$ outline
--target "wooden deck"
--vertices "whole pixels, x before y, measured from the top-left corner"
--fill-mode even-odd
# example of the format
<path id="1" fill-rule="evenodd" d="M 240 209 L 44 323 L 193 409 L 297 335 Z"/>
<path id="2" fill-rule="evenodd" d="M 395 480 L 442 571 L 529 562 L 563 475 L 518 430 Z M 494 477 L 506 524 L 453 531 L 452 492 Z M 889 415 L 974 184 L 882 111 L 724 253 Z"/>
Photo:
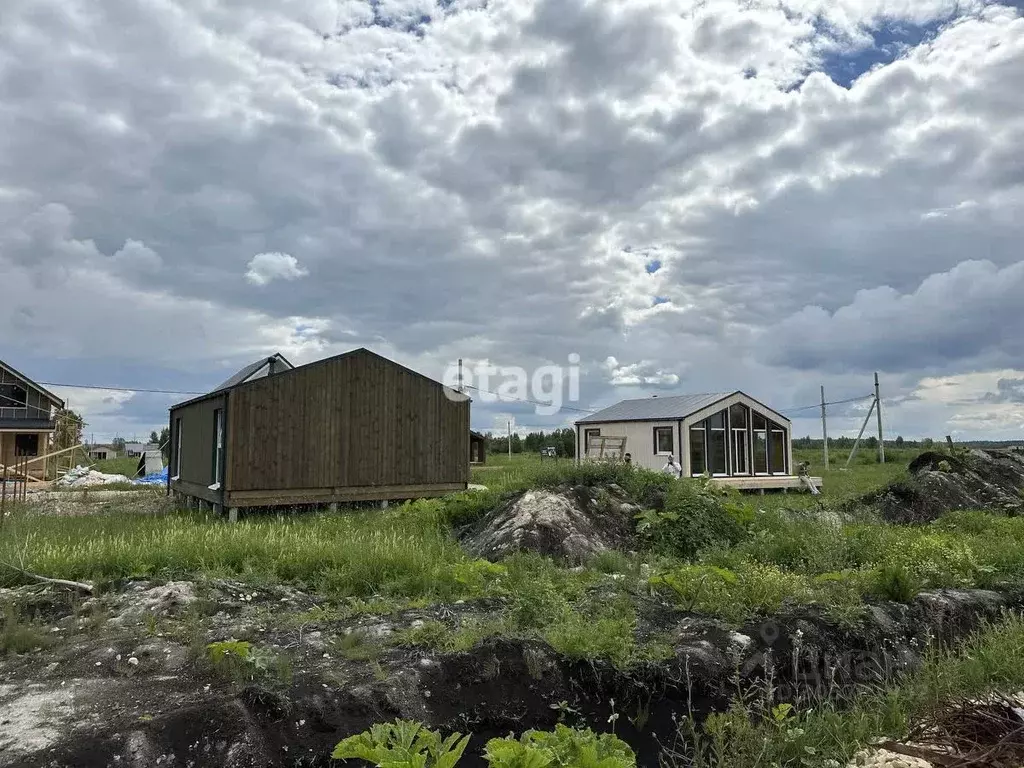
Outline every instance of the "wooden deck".
<path id="1" fill-rule="evenodd" d="M 726 477 L 713 478 L 711 481 L 724 487 L 737 489 L 743 491 L 753 491 L 778 490 L 787 491 L 791 489 L 808 491 L 807 487 L 799 476 L 781 476 Z M 810 482 L 820 491 L 823 486 L 823 479 L 819 477 L 809 477 Z"/>

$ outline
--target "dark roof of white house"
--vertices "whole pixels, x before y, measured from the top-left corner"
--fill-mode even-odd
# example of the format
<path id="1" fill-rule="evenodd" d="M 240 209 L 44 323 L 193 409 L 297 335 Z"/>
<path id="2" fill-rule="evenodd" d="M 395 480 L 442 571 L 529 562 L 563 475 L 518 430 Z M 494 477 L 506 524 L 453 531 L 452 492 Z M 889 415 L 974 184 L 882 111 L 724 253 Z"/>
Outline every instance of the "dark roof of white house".
<path id="1" fill-rule="evenodd" d="M 689 394 L 663 397 L 653 397 L 625 400 L 578 420 L 576 424 L 683 419 L 705 408 L 734 395 L 738 394 L 760 405 L 773 413 L 778 413 L 741 392 L 728 392 Z"/>

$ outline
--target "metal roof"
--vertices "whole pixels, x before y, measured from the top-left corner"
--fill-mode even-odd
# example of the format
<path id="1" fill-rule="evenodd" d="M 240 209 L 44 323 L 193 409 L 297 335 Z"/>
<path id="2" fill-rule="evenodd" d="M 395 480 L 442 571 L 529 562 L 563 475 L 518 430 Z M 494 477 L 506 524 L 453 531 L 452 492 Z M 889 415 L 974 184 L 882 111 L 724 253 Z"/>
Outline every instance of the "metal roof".
<path id="1" fill-rule="evenodd" d="M 703 409 L 727 398 L 738 395 L 762 409 L 767 414 L 777 416 L 779 420 L 790 423 L 790 419 L 759 401 L 740 391 L 729 392 L 690 394 L 625 400 L 578 420 L 575 424 L 639 421 L 672 420 L 685 418 Z"/>
<path id="2" fill-rule="evenodd" d="M 625 400 L 581 419 L 576 423 L 672 419 L 680 419 L 734 394 L 732 391 L 724 393 L 707 393 Z"/>
<path id="3" fill-rule="evenodd" d="M 281 355 L 279 353 L 270 356 L 262 358 L 246 366 L 215 388 L 212 392 L 217 392 L 234 387 L 250 379 L 256 373 L 265 366 L 269 367 L 271 363 L 283 363 L 282 370 L 290 370 L 295 367 Z"/>

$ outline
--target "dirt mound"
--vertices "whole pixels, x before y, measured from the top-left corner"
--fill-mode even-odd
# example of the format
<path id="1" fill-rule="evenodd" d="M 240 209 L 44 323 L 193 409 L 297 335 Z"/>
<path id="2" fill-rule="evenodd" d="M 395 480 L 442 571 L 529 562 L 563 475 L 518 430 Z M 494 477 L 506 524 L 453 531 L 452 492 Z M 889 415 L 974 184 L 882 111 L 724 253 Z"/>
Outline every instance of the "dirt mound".
<path id="1" fill-rule="evenodd" d="M 945 590 L 920 594 L 911 604 L 876 604 L 856 625 L 837 625 L 811 607 L 748 623 L 739 630 L 646 600 L 638 604 L 638 631 L 663 638 L 672 650 L 669 657 L 620 671 L 601 659 L 570 659 L 540 640 L 493 637 L 457 653 L 406 645 L 380 645 L 374 654 L 358 657 L 343 640 L 357 627 L 386 625 L 397 634 L 428 617 L 421 608 L 378 616 L 341 617 L 329 611 L 310 611 L 314 598 L 288 586 L 253 590 L 231 581 L 199 583 L 131 583 L 102 594 L 91 608 L 66 603 L 63 616 L 51 614 L 53 588 L 32 586 L 8 591 L 25 606 L 44 598 L 51 637 L 40 650 L 0 658 L 0 765 L 16 768 L 149 768 L 156 766 L 210 768 L 328 768 L 333 744 L 376 723 L 399 717 L 420 720 L 432 728 L 473 734 L 470 749 L 460 766 L 482 768 L 481 750 L 488 738 L 533 728 L 551 729 L 561 718 L 571 725 L 606 730 L 611 717 L 621 715 L 616 732 L 636 750 L 640 765 L 656 766 L 666 737 L 671 742 L 677 718 L 691 712 L 698 719 L 728 706 L 739 674 L 744 684 L 762 686 L 770 676 L 781 700 L 797 703 L 876 683 L 917 663 L 930 638 L 951 643 L 1007 609 L 1020 609 L 1021 601 L 989 592 Z M 275 667 L 257 678 L 230 676 L 208 663 L 206 643 L 247 636 L 255 649 L 288 655 L 287 676 Z M 187 617 L 161 617 L 154 628 L 145 617 L 114 622 L 145 596 L 195 594 Z M 482 603 L 431 607 L 430 617 L 453 627 L 491 615 L 498 606 Z"/>
<path id="2" fill-rule="evenodd" d="M 602 551 L 622 548 L 632 534 L 632 517 L 640 509 L 630 502 L 620 487 L 612 485 L 600 488 L 581 486 L 552 490 L 529 490 L 517 496 L 488 515 L 462 537 L 462 543 L 472 555 L 495 561 L 519 551 L 529 551 L 561 559 L 579 565 Z"/>
<path id="3" fill-rule="evenodd" d="M 960 453 L 925 452 L 908 464 L 909 479 L 896 481 L 863 498 L 862 502 L 875 506 L 886 520 L 898 523 L 921 523 L 933 520 L 950 511 L 961 509 L 986 509 L 1003 511 L 1011 515 L 1024 514 L 1024 453 L 1011 450 L 974 449 Z"/>

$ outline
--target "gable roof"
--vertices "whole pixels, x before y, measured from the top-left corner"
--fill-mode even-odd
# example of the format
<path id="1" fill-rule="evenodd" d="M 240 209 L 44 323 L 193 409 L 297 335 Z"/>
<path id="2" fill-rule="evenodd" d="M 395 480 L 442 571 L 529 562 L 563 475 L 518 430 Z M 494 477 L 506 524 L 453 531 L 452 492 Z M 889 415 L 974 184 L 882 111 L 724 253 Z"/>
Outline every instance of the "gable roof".
<path id="1" fill-rule="evenodd" d="M 455 401 L 473 401 L 469 396 L 456 390 L 421 373 L 398 363 L 363 347 L 299 366 L 293 366 L 280 355 L 274 355 L 289 366 L 280 373 L 274 373 L 275 376 L 286 376 L 290 373 L 325 364 L 329 362 L 353 356 L 362 355 L 370 356 L 399 368 L 446 390 L 449 398 Z M 181 408 L 222 394 L 226 392 L 261 380 L 264 376 L 255 377 L 251 376 L 229 386 L 222 386 L 206 394 L 172 405 L 169 410 L 173 411 Z M 269 362 L 270 357 L 260 362 Z"/>
<path id="2" fill-rule="evenodd" d="M 281 366 L 280 370 L 291 370 L 295 367 L 280 353 L 275 354 L 255 361 L 244 367 L 219 385 L 211 392 L 217 392 L 234 387 L 246 381 L 261 377 L 270 373 L 272 368 L 276 371 L 277 367 Z M 265 367 L 268 373 L 261 373 Z"/>
<path id="3" fill-rule="evenodd" d="M 64 401 L 40 385 L 30 379 L 2 361 L 0 361 L 0 368 L 2 368 L 14 376 L 41 393 L 53 404 L 59 408 L 63 409 L 65 405 Z"/>
<path id="4" fill-rule="evenodd" d="M 576 424 L 615 422 L 670 420 L 683 419 L 705 408 L 735 395 L 739 395 L 776 414 L 785 419 L 782 415 L 741 391 L 693 394 L 664 397 L 653 397 L 625 400 L 597 412 L 577 421 Z"/>

